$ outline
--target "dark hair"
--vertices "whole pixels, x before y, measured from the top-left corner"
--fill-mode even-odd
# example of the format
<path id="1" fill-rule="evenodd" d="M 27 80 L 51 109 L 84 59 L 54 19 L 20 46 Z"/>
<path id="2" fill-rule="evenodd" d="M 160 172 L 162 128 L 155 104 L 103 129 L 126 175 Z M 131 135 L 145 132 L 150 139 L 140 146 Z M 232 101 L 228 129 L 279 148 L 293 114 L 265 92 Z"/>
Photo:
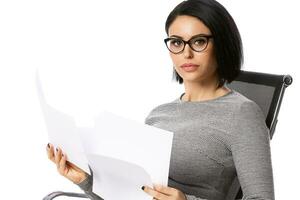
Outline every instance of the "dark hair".
<path id="1" fill-rule="evenodd" d="M 214 52 L 216 57 L 217 65 L 217 73 L 219 81 L 218 88 L 223 86 L 226 81 L 229 83 L 233 81 L 239 74 L 243 63 L 243 50 L 241 37 L 237 27 L 232 17 L 228 12 L 221 4 L 214 0 L 186 0 L 177 5 L 171 12 L 167 18 L 165 25 L 165 29 L 167 34 L 170 26 L 177 16 L 184 15 L 192 16 L 197 18 L 203 22 L 210 30 L 213 36 L 214 40 Z M 179 75 L 174 68 L 173 75 L 173 79 L 175 75 L 176 80 L 181 84 L 183 83 L 183 79 Z"/>

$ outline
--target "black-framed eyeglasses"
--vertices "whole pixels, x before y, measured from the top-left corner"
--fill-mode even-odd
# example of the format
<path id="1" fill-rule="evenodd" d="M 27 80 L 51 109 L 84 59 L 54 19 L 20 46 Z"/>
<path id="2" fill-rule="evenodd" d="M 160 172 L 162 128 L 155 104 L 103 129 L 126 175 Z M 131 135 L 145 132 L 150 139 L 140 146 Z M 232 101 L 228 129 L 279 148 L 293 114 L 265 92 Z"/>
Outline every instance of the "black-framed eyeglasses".
<path id="1" fill-rule="evenodd" d="M 208 44 L 210 38 L 214 38 L 213 37 L 212 35 L 199 34 L 194 36 L 187 41 L 177 37 L 171 37 L 164 39 L 164 41 L 169 51 L 175 54 L 179 54 L 179 53 L 183 52 L 186 45 L 187 44 L 189 45 L 191 49 L 197 52 L 199 52 L 203 51 L 207 48 Z"/>

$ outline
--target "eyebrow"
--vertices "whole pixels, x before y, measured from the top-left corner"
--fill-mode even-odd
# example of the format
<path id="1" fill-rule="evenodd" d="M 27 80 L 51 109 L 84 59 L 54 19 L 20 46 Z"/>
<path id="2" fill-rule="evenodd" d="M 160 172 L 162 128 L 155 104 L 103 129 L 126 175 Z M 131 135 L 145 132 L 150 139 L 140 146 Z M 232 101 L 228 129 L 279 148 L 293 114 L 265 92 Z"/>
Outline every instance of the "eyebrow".
<path id="1" fill-rule="evenodd" d="M 212 34 L 207 34 L 201 33 L 196 35 L 195 35 L 190 38 L 190 39 L 200 36 L 207 36 Z M 172 35 L 169 37 L 176 37 L 182 39 L 183 39 L 183 37 L 176 35 Z"/>

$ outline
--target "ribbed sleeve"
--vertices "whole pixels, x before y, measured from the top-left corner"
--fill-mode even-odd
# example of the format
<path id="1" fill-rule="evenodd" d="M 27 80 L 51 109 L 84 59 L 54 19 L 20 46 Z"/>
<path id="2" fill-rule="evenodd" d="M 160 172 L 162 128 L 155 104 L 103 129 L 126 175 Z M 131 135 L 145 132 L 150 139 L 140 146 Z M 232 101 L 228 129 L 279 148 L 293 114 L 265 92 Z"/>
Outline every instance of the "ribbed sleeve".
<path id="1" fill-rule="evenodd" d="M 92 172 L 91 175 L 88 175 L 87 173 L 87 178 L 83 181 L 78 184 L 75 185 L 77 185 L 83 190 L 85 194 L 87 194 L 90 199 L 95 200 L 104 200 L 104 199 L 100 197 L 96 194 L 92 192 L 93 180 L 93 173 L 90 167 L 90 171 Z"/>
<path id="2" fill-rule="evenodd" d="M 253 102 L 249 101 L 242 104 L 241 105 L 238 112 L 236 112 L 233 122 L 234 122 L 234 126 L 233 130 L 234 132 L 231 143 L 231 148 L 233 159 L 239 180 L 243 193 L 243 200 L 274 200 L 274 191 L 272 167 L 271 158 L 270 143 L 269 130 L 265 123 L 265 118 L 260 108 Z"/>

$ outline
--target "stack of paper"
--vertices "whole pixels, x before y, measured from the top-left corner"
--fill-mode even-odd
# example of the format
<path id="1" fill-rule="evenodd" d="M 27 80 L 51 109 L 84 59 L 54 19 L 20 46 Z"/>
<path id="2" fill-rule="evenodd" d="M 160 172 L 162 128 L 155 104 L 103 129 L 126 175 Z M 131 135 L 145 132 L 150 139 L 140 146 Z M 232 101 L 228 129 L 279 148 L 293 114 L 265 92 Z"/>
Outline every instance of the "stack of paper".
<path id="1" fill-rule="evenodd" d="M 90 174 L 88 166 L 90 166 L 93 172 L 93 192 L 106 200 L 149 200 L 153 198 L 141 190 L 141 186 L 146 185 L 151 187 L 153 183 L 167 186 L 168 182 L 169 168 L 173 136 L 173 133 L 168 131 L 134 121 L 114 114 L 107 111 L 102 111 L 94 120 L 95 124 L 94 127 L 78 127 L 75 122 L 74 118 L 63 113 L 55 109 L 46 103 L 37 73 L 37 82 L 38 92 L 48 131 L 49 141 L 56 147 L 60 147 L 68 156 L 68 160 L 76 165 L 86 172 Z"/>

